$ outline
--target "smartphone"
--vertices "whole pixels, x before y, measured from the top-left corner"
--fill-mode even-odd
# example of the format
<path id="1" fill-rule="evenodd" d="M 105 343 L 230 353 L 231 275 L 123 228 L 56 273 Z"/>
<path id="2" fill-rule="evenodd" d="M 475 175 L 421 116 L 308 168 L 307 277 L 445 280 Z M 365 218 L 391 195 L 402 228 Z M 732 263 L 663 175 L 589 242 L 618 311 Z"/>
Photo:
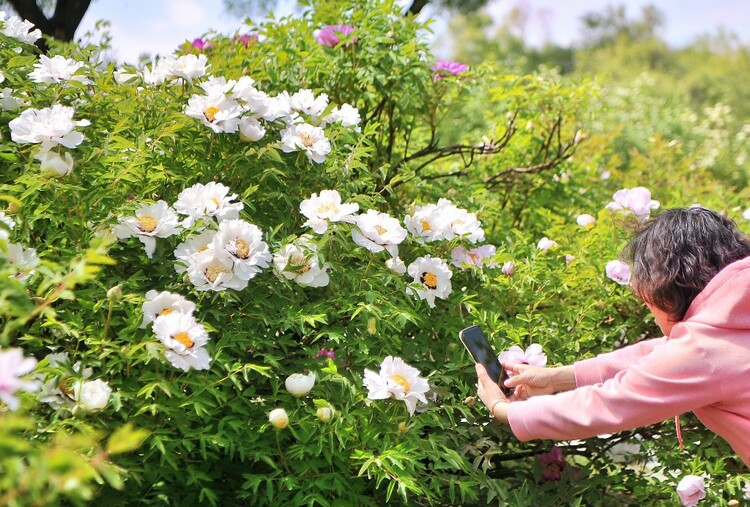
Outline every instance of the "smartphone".
<path id="1" fill-rule="evenodd" d="M 498 384 L 505 396 L 511 396 L 514 390 L 505 386 L 504 381 L 508 379 L 508 374 L 502 366 L 485 335 L 478 326 L 474 325 L 461 330 L 459 334 L 460 339 L 476 363 L 482 364 L 485 368 L 490 378 Z"/>

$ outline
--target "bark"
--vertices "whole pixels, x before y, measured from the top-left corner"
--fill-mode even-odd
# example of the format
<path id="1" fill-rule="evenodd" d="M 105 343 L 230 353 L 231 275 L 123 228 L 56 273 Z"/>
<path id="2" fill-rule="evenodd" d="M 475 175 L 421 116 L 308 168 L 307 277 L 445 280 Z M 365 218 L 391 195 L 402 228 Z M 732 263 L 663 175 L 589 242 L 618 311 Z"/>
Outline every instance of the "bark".
<path id="1" fill-rule="evenodd" d="M 62 41 L 72 41 L 76 31 L 92 0 L 57 0 L 52 18 L 47 18 L 35 0 L 8 0 L 19 16 L 33 23 L 43 34 Z M 38 45 L 43 52 L 47 50 L 47 43 L 40 39 Z"/>
<path id="2" fill-rule="evenodd" d="M 407 12 L 415 16 L 418 15 L 427 4 L 429 0 L 413 0 L 413 1 Z"/>

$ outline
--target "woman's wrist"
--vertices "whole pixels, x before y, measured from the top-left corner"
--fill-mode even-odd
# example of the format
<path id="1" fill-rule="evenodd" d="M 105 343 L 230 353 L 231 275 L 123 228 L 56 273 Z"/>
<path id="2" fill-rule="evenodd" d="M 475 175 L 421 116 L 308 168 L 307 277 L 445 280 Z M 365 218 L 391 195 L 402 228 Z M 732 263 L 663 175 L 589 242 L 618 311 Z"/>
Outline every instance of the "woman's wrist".
<path id="1" fill-rule="evenodd" d="M 558 367 L 554 368 L 553 386 L 555 392 L 560 392 L 573 390 L 577 387 L 575 377 L 574 365 L 568 365 L 566 366 Z"/>
<path id="2" fill-rule="evenodd" d="M 491 416 L 496 420 L 503 423 L 508 423 L 508 416 L 507 411 L 509 403 L 508 400 L 502 399 L 498 399 L 491 405 L 490 410 Z"/>

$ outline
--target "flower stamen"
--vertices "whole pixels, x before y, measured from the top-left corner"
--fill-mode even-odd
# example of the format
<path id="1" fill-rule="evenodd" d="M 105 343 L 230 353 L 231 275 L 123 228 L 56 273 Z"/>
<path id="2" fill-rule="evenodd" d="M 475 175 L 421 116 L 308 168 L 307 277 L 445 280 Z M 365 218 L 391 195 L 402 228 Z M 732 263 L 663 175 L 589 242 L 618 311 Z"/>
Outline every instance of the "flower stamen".
<path id="1" fill-rule="evenodd" d="M 137 222 L 137 226 L 142 232 L 149 233 L 153 232 L 157 227 L 158 223 L 158 219 L 150 215 L 145 214 L 138 217 Z"/>
<path id="2" fill-rule="evenodd" d="M 438 280 L 437 276 L 433 273 L 429 272 L 424 272 L 420 277 L 420 281 L 428 288 L 434 290 L 437 288 Z"/>
<path id="3" fill-rule="evenodd" d="M 190 337 L 187 332 L 181 332 L 172 336 L 173 339 L 183 345 L 188 349 L 193 347 L 194 343 Z"/>
<path id="4" fill-rule="evenodd" d="M 218 108 L 214 106 L 210 106 L 203 113 L 208 122 L 213 122 L 215 119 L 216 114 L 221 111 L 220 108 Z"/>
<path id="5" fill-rule="evenodd" d="M 397 384 L 402 387 L 405 394 L 409 392 L 411 387 L 407 379 L 401 374 L 396 373 L 391 375 L 391 379 Z"/>

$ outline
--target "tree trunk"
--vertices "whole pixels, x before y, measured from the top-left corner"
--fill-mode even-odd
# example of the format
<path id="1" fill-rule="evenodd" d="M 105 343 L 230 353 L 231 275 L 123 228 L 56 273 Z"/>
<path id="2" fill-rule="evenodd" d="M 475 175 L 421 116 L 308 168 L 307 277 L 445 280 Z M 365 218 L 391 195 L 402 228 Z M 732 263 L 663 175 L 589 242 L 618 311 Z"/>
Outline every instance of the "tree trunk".
<path id="1" fill-rule="evenodd" d="M 8 0 L 19 16 L 33 23 L 43 34 L 62 41 L 72 41 L 76 31 L 92 0 L 57 0 L 53 17 L 47 18 L 35 0 Z M 48 47 L 42 38 L 37 44 L 45 53 Z"/>
<path id="2" fill-rule="evenodd" d="M 413 0 L 413 1 L 407 12 L 415 16 L 418 15 L 427 4 L 429 0 Z"/>

